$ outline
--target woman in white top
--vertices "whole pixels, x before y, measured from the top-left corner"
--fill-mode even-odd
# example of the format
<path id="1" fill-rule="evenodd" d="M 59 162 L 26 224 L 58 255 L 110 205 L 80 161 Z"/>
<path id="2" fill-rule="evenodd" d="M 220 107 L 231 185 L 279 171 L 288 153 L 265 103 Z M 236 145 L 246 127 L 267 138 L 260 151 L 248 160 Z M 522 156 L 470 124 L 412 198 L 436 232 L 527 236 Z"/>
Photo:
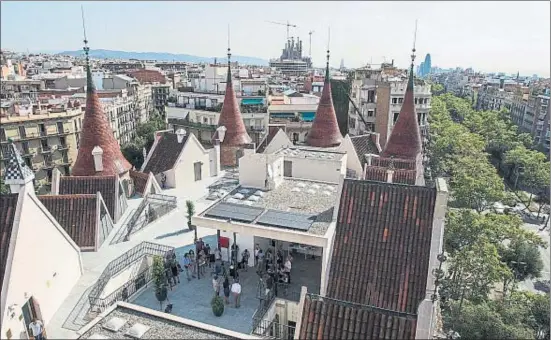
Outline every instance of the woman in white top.
<path id="1" fill-rule="evenodd" d="M 231 292 L 234 297 L 235 301 L 235 307 L 238 308 L 240 307 L 240 302 L 241 286 L 238 279 L 235 279 L 234 282 L 231 287 Z"/>
<path id="2" fill-rule="evenodd" d="M 287 275 L 288 279 L 288 283 L 291 283 L 291 276 L 290 274 L 292 266 L 291 261 L 291 257 L 288 256 L 284 265 L 284 271 Z"/>
<path id="3" fill-rule="evenodd" d="M 212 284 L 214 292 L 216 296 L 219 296 L 220 288 L 220 283 L 217 275 L 215 275 L 212 280 Z"/>

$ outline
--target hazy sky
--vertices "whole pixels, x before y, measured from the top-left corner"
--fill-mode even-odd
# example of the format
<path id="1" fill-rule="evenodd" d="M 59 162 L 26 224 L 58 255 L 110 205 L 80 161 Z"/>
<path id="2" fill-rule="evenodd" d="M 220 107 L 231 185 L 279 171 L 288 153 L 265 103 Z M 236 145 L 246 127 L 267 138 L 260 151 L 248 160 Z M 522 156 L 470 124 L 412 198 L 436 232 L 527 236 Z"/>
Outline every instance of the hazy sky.
<path id="1" fill-rule="evenodd" d="M 525 75 L 539 74 L 548 77 L 550 73 L 550 2 L 358 2 L 188 2 L 128 2 L 84 2 L 89 47 L 130 51 L 183 53 L 209 57 L 225 55 L 227 46 L 227 25 L 231 26 L 231 48 L 234 55 L 253 56 L 269 59 L 280 55 L 285 41 L 286 27 L 269 23 L 266 21 L 290 22 L 299 26 L 291 30 L 291 34 L 303 38 L 303 50 L 308 53 L 308 32 L 312 30 L 312 57 L 316 65 L 323 64 L 328 38 L 328 28 L 331 27 L 331 64 L 338 67 L 342 57 L 347 67 L 358 67 L 372 60 L 376 63 L 393 59 L 401 67 L 407 66 L 413 42 L 415 19 L 418 19 L 417 48 L 417 65 L 430 52 L 433 65 L 444 67 L 470 67 L 484 71 L 500 71 Z M 1 47 L 18 51 L 61 50 L 73 50 L 82 48 L 81 2 L 11 2 L 1 1 Z"/>

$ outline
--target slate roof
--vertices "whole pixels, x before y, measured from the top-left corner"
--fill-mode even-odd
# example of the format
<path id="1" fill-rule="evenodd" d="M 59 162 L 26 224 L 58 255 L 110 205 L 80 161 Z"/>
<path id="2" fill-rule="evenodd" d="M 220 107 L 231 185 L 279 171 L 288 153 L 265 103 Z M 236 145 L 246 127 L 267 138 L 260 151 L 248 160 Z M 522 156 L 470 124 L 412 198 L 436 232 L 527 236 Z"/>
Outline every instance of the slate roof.
<path id="1" fill-rule="evenodd" d="M 16 209 L 19 195 L 17 194 L 2 194 L 0 197 L 0 264 L 0 289 L 2 286 L 6 268 L 10 242 L 14 223 Z"/>
<path id="2" fill-rule="evenodd" d="M 64 176 L 60 177 L 59 191 L 59 195 L 84 194 L 90 194 L 94 195 L 100 192 L 104 201 L 106 207 L 112 219 L 115 219 L 115 206 L 117 203 L 116 192 L 116 188 L 118 184 L 118 179 L 116 174 L 111 176 Z"/>
<path id="3" fill-rule="evenodd" d="M 331 339 L 413 339 L 415 336 L 416 320 L 415 316 L 402 313 L 395 313 L 374 308 L 347 303 L 328 298 L 321 298 L 307 293 L 305 301 L 299 338 L 304 340 Z"/>
<path id="4" fill-rule="evenodd" d="M 366 135 L 352 136 L 350 137 L 358 158 L 362 164 L 366 163 L 365 154 L 372 154 L 379 155 L 379 151 L 373 139 L 372 134 L 364 134 Z"/>
<path id="5" fill-rule="evenodd" d="M 268 133 L 259 144 L 257 148 L 256 153 L 263 153 L 266 149 L 267 147 L 276 135 L 281 128 L 281 126 L 269 126 L 269 130 Z"/>
<path id="6" fill-rule="evenodd" d="M 417 308 L 425 296 L 432 232 L 433 215 L 437 189 L 424 187 L 359 180 L 345 179 L 341 197 L 327 290 L 327 298 L 346 302 L 349 306 L 336 308 L 333 302 L 305 302 L 301 331 L 301 339 L 325 338 L 329 331 L 329 338 L 345 338 L 352 334 L 357 338 L 414 339 L 415 333 Z"/>
<path id="7" fill-rule="evenodd" d="M 165 132 L 159 135 L 158 142 L 151 155 L 143 171 L 145 173 L 151 172 L 155 175 L 174 168 L 182 150 L 190 134 L 186 134 L 183 138 L 182 143 L 178 143 L 177 135 L 172 132 Z"/>
<path id="8" fill-rule="evenodd" d="M 78 246 L 84 249 L 89 248 L 95 248 L 96 244 L 98 228 L 97 205 L 97 194 L 73 194 L 71 195 L 42 195 L 38 197 L 41 202 L 58 222 Z"/>
<path id="9" fill-rule="evenodd" d="M 135 192 L 143 196 L 149 176 L 147 173 L 140 172 L 138 171 L 130 170 L 129 174 L 133 182 Z"/>

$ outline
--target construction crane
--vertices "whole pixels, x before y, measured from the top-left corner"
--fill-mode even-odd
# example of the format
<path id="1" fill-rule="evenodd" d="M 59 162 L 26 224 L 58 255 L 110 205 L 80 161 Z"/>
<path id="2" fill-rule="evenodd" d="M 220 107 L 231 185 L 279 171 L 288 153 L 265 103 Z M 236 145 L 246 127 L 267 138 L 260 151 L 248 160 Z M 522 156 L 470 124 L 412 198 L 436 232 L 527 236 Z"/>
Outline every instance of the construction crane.
<path id="1" fill-rule="evenodd" d="M 311 44 L 312 34 L 316 32 L 315 31 L 311 31 L 307 34 L 309 34 L 309 56 L 311 59 L 311 46 L 312 46 Z"/>
<path id="2" fill-rule="evenodd" d="M 288 20 L 287 23 L 283 23 L 271 21 L 267 21 L 267 22 L 275 24 L 287 26 L 287 39 L 288 41 L 290 36 L 289 33 L 289 29 L 290 27 L 297 28 L 297 25 L 291 24 L 290 24 Z"/>

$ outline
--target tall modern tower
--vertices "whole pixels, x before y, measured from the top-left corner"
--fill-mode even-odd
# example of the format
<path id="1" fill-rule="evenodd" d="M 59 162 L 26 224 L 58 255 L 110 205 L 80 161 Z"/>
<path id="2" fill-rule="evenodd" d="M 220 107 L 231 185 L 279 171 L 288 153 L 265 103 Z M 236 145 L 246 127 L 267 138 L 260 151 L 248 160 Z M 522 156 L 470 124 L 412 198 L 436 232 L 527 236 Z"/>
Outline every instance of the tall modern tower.
<path id="1" fill-rule="evenodd" d="M 424 61 L 424 67 L 422 76 L 427 76 L 431 71 L 431 58 L 430 54 L 427 54 Z"/>

